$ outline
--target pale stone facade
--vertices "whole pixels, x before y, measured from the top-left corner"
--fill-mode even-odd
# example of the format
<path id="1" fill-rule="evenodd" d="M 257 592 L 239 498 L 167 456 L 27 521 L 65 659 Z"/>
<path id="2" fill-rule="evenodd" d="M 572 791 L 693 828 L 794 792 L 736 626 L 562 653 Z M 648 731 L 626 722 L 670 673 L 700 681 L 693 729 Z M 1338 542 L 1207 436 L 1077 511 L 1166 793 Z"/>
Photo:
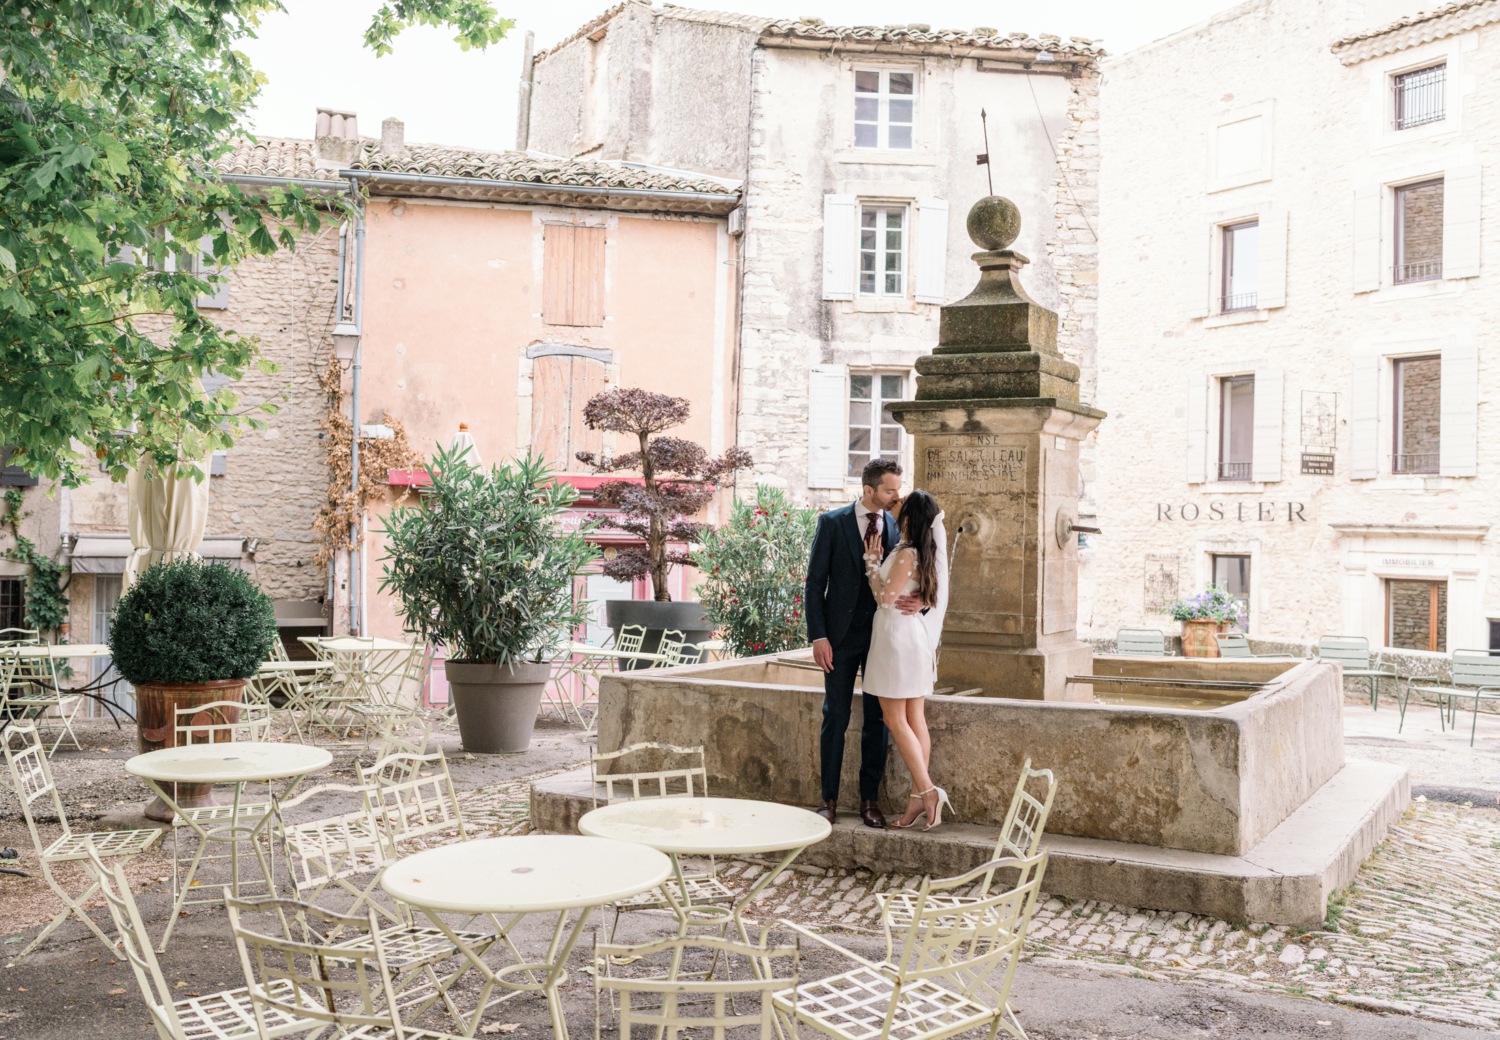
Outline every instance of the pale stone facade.
<path id="1" fill-rule="evenodd" d="M 985 168 L 974 161 L 986 145 L 979 111 L 987 111 L 994 191 L 1015 201 L 1024 217 L 1017 249 L 1033 259 L 1024 281 L 1034 298 L 1060 313 L 1059 347 L 1083 369 L 1083 399 L 1094 394 L 1098 49 L 1088 41 L 931 30 L 926 26 L 836 28 L 814 20 L 784 21 L 630 1 L 607 12 L 537 59 L 531 77 L 528 148 L 621 163 L 685 167 L 744 181 L 741 349 L 738 440 L 756 459 L 756 480 L 788 487 L 795 496 L 817 504 L 842 503 L 857 494 L 859 465 L 849 445 L 858 437 L 861 379 L 872 382 L 872 410 L 914 394 L 913 363 L 937 344 L 939 305 L 967 294 L 976 277 L 963 221 L 972 203 L 989 192 Z M 912 74 L 913 121 L 911 147 L 863 147 L 856 138 L 857 74 Z M 870 291 L 856 280 L 862 222 L 877 210 L 901 214 L 900 287 Z M 1084 448 L 1084 513 L 1091 514 L 1091 443 Z M 911 472 L 910 440 L 894 428 L 886 432 Z M 875 454 L 882 454 L 879 429 L 870 431 Z"/>
<path id="2" fill-rule="evenodd" d="M 1108 639 L 1123 625 L 1176 630 L 1165 605 L 1247 565 L 1251 636 L 1302 642 L 1327 634 L 1361 635 L 1376 649 L 1392 643 L 1390 603 L 1398 605 L 1395 644 L 1438 657 L 1453 649 L 1491 647 L 1491 620 L 1500 618 L 1500 574 L 1491 530 L 1500 496 L 1500 461 L 1491 447 L 1500 424 L 1493 402 L 1500 375 L 1493 335 L 1500 299 L 1489 284 L 1500 255 L 1493 156 L 1500 141 L 1500 111 L 1491 84 L 1500 68 L 1500 2 L 1479 0 L 1390 24 L 1400 5 L 1257 0 L 1113 61 L 1103 95 L 1099 405 L 1110 413 L 1100 437 L 1100 542 L 1093 572 L 1092 635 Z M 1436 268 L 1400 251 L 1424 235 L 1416 206 L 1403 227 L 1400 188 L 1442 182 L 1441 257 Z M 1445 94 L 1402 94 L 1407 72 L 1444 82 Z M 1256 254 L 1235 252 L 1228 240 L 1255 221 Z M 1242 408 L 1224 396 L 1230 380 L 1254 378 Z M 1402 361 L 1436 357 L 1424 371 L 1411 366 L 1401 395 Z M 1417 622 L 1408 616 L 1417 593 L 1434 606 Z"/>

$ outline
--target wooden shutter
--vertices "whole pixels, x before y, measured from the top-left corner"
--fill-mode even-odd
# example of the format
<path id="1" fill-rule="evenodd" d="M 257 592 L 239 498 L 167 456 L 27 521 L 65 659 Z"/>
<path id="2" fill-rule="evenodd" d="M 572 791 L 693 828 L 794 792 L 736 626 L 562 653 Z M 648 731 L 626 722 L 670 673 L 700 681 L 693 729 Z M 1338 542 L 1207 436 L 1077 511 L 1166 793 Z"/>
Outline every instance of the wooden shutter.
<path id="1" fill-rule="evenodd" d="M 1187 428 L 1186 479 L 1189 484 L 1201 484 L 1207 480 L 1207 419 L 1209 378 L 1200 374 L 1190 377 L 1187 399 Z"/>
<path id="2" fill-rule="evenodd" d="M 1195 221 L 1193 231 L 1188 235 L 1189 249 L 1188 265 L 1183 286 L 1183 316 L 1191 319 L 1207 317 L 1210 312 L 1210 253 L 1218 234 L 1217 228 L 1211 228 L 1206 236 L 1202 225 Z"/>
<path id="3" fill-rule="evenodd" d="M 1257 368 L 1254 373 L 1252 464 L 1252 480 L 1258 482 L 1274 482 L 1282 479 L 1282 441 L 1284 378 L 1283 370 L 1279 368 Z"/>
<path id="4" fill-rule="evenodd" d="M 918 199 L 918 212 L 919 216 L 914 299 L 918 302 L 940 304 L 945 302 L 946 255 L 949 205 L 947 200 L 932 198 Z"/>
<path id="5" fill-rule="evenodd" d="M 1353 232 L 1353 292 L 1360 293 L 1377 290 L 1381 287 L 1382 225 L 1381 213 L 1384 188 L 1378 184 L 1356 188 L 1354 203 Z"/>
<path id="6" fill-rule="evenodd" d="M 1258 309 L 1282 308 L 1286 304 L 1288 214 L 1283 210 L 1273 210 L 1259 215 L 1258 257 L 1257 268 Z"/>
<path id="7" fill-rule="evenodd" d="M 1375 479 L 1379 473 L 1379 447 L 1380 379 L 1383 360 L 1380 355 L 1360 355 L 1352 358 L 1350 471 L 1352 479 Z"/>
<path id="8" fill-rule="evenodd" d="M 854 297 L 857 253 L 857 198 L 852 195 L 825 194 L 824 199 L 823 259 L 823 300 L 853 301 Z"/>
<path id="9" fill-rule="evenodd" d="M 590 358 L 559 354 L 533 358 L 532 381 L 532 425 L 531 446 L 533 453 L 546 459 L 553 469 L 562 472 L 580 472 L 586 468 L 575 459 L 578 451 L 600 451 L 602 447 L 602 431 L 587 430 L 583 421 L 583 410 L 589 400 L 604 389 L 605 365 L 600 361 Z"/>
<path id="10" fill-rule="evenodd" d="M 586 472 L 588 468 L 576 459 L 577 452 L 593 452 L 597 454 L 602 451 L 603 430 L 590 430 L 585 425 L 583 416 L 585 408 L 590 399 L 605 390 L 605 366 L 603 362 L 591 358 L 573 357 L 571 368 L 572 375 L 569 411 L 569 439 L 567 463 L 559 468 L 569 472 Z"/>
<path id="11" fill-rule="evenodd" d="M 1465 278 L 1478 276 L 1480 272 L 1480 194 L 1481 168 L 1478 164 L 1445 170 L 1443 198 L 1443 278 Z"/>
<path id="12" fill-rule="evenodd" d="M 1440 355 L 1440 406 L 1439 471 L 1442 476 L 1469 477 L 1477 475 L 1478 352 L 1475 340 L 1465 339 L 1445 344 Z"/>
<path id="13" fill-rule="evenodd" d="M 846 402 L 848 391 L 846 366 L 840 364 L 812 365 L 810 373 L 808 411 L 808 487 L 813 488 L 843 488 L 845 479 L 847 445 Z"/>
<path id="14" fill-rule="evenodd" d="M 543 320 L 545 324 L 575 326 L 598 326 L 603 324 L 603 284 L 606 228 L 559 224 L 546 224 L 544 234 L 544 288 Z"/>

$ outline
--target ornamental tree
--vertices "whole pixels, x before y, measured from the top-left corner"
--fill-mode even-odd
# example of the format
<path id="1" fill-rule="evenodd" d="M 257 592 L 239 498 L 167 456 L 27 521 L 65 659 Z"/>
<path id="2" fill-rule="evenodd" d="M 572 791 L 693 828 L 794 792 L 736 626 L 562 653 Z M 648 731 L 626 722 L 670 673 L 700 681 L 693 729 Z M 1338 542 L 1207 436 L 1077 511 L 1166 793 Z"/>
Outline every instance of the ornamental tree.
<path id="1" fill-rule="evenodd" d="M 282 9 L 276 0 L 55 0 L 0 5 L 0 438 L 17 448 L 15 463 L 74 487 L 86 481 L 96 457 L 118 481 L 145 451 L 161 466 L 203 458 L 248 426 L 259 426 L 227 388 L 206 399 L 195 382 L 210 370 L 238 379 L 249 366 L 272 372 L 256 341 L 201 317 L 195 303 L 224 277 L 204 270 L 230 267 L 247 256 L 295 247 L 298 232 L 318 231 L 328 212 L 353 213 L 349 199 L 313 200 L 298 188 L 251 194 L 217 179 L 211 164 L 249 131 L 246 115 L 265 80 L 234 47 L 266 13 Z M 448 23 L 464 49 L 498 41 L 510 26 L 485 0 L 386 0 L 373 15 L 364 43 L 380 55 L 407 24 Z"/>
<path id="2" fill-rule="evenodd" d="M 593 513 L 588 518 L 603 527 L 634 535 L 645 542 L 645 548 L 623 548 L 603 565 L 604 574 L 624 582 L 649 574 L 655 601 L 669 601 L 667 579 L 671 566 L 695 564 L 691 552 L 668 550 L 669 542 L 694 543 L 710 526 L 690 519 L 710 501 L 721 486 L 732 486 L 734 472 L 752 465 L 749 453 L 735 446 L 715 460 L 696 442 L 658 435 L 685 422 L 691 413 L 689 400 L 643 390 L 618 387 L 595 396 L 584 407 L 584 422 L 588 428 L 635 436 L 637 450 L 614 456 L 579 451 L 575 457 L 598 473 L 640 472 L 640 481 L 618 479 L 602 482 L 595 494 L 600 504 L 619 510 L 619 514 Z"/>

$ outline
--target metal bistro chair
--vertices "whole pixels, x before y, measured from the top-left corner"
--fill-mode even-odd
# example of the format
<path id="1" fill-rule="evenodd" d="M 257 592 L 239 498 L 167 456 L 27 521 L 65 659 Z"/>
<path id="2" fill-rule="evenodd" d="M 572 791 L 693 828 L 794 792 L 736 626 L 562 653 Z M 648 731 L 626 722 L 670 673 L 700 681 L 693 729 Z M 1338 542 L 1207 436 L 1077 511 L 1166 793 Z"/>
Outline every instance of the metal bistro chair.
<path id="1" fill-rule="evenodd" d="M 1165 635 L 1160 630 L 1144 628 L 1121 628 L 1117 633 L 1115 653 L 1124 655 L 1167 656 Z"/>
<path id="2" fill-rule="evenodd" d="M 1401 726 L 1404 726 L 1404 714 L 1412 690 L 1437 695 L 1440 714 L 1440 725 L 1445 729 L 1450 725 L 1456 729 L 1456 711 L 1459 698 L 1474 697 L 1473 717 L 1471 723 L 1471 748 L 1474 744 L 1477 732 L 1477 716 L 1481 700 L 1500 701 L 1500 656 L 1493 651 L 1459 649 L 1451 653 L 1451 684 L 1447 686 L 1435 685 L 1412 685 L 1415 680 L 1434 677 L 1413 676 L 1408 678 L 1406 693 L 1400 698 Z"/>
<path id="3" fill-rule="evenodd" d="M 691 644 L 676 639 L 669 643 L 664 639 L 659 650 L 666 658 L 661 667 L 674 667 L 701 663 L 705 652 L 702 646 L 698 644 Z"/>
<path id="4" fill-rule="evenodd" d="M 112 950 L 114 945 L 86 913 L 86 905 L 100 887 L 97 879 L 76 899 L 68 895 L 53 873 L 54 865 L 87 860 L 91 851 L 99 857 L 115 858 L 134 857 L 142 853 L 161 836 L 161 831 L 155 828 L 101 832 L 96 834 L 75 834 L 71 829 L 50 771 L 48 757 L 33 722 L 16 722 L 7 729 L 0 742 L 10 772 L 13 789 L 21 806 L 47 884 L 63 901 L 64 911 L 55 915 L 38 936 L 10 961 L 11 966 L 18 963 L 70 917 L 75 916 Z M 33 804 L 49 795 L 63 833 L 58 839 L 47 845 L 43 844 L 33 812 Z"/>
<path id="5" fill-rule="evenodd" d="M 0 652 L 0 696 L 3 700 L 3 713 L 7 718 L 32 720 L 38 723 L 55 721 L 49 712 L 56 710 L 57 733 L 47 753 L 53 756 L 65 737 L 70 738 L 77 749 L 82 751 L 82 746 L 72 728 L 72 723 L 83 702 L 82 695 L 69 695 L 58 686 L 54 660 L 49 653 L 28 652 L 31 648 L 46 645 L 38 643 L 15 644 Z"/>
<path id="6" fill-rule="evenodd" d="M 0 647 L 23 645 L 44 645 L 44 641 L 41 637 L 39 629 L 13 628 L 0 629 Z"/>
<path id="7" fill-rule="evenodd" d="M 1273 654 L 1261 654 L 1253 652 L 1244 633 L 1223 633 L 1215 636 L 1221 658 L 1251 659 L 1260 658 L 1294 658 L 1294 655 L 1277 653 Z"/>
<path id="8" fill-rule="evenodd" d="M 612 648 L 621 652 L 636 653 L 641 652 L 647 629 L 642 625 L 623 625 L 615 637 Z"/>
<path id="9" fill-rule="evenodd" d="M 383 662 L 383 671 L 370 686 L 376 696 L 374 700 L 351 703 L 346 710 L 364 721 L 365 739 L 363 747 L 367 749 L 373 740 L 394 731 L 398 727 L 411 725 L 420 711 L 421 693 L 434 659 L 435 649 L 431 644 L 415 643 L 408 654 L 397 654 L 389 661 Z"/>
<path id="10" fill-rule="evenodd" d="M 1378 659 L 1372 664 L 1368 638 L 1357 636 L 1324 636 L 1319 639 L 1317 654 L 1319 660 L 1340 663 L 1344 677 L 1365 678 L 1369 683 L 1372 710 L 1378 710 L 1379 682 L 1385 678 L 1399 683 L 1399 678 L 1394 668 L 1383 668 Z"/>
<path id="11" fill-rule="evenodd" d="M 923 881 L 897 957 L 878 963 L 856 955 L 825 937 L 784 919 L 778 924 L 828 948 L 856 966 L 849 970 L 774 993 L 772 1003 L 791 1037 L 800 1024 L 841 1040 L 936 1040 L 985 1026 L 992 1040 L 1001 1029 L 1018 1040 L 1027 1035 L 1007 1002 L 1049 855 L 1044 851 L 1032 858 L 994 860 L 953 879 Z M 953 894 L 1002 869 L 1019 871 L 1020 884 L 967 905 L 958 914 L 946 900 L 932 901 L 932 896 Z"/>

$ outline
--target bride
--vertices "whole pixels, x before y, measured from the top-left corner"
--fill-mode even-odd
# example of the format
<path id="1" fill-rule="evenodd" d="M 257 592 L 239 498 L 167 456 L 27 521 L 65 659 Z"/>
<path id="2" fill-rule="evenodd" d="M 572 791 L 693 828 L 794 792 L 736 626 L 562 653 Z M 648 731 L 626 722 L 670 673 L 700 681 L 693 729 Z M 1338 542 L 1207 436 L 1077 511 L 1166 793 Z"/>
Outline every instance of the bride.
<path id="1" fill-rule="evenodd" d="M 947 602 L 946 538 L 942 522 L 944 515 L 931 495 L 918 488 L 893 508 L 903 539 L 884 561 L 878 531 L 865 547 L 866 570 L 878 605 L 863 680 L 863 693 L 878 696 L 885 722 L 914 780 L 907 811 L 893 826 L 906 829 L 925 816 L 927 831 L 940 825 L 943 806 L 951 807 L 946 791 L 933 784 L 929 773 L 931 742 L 925 719 L 925 697 L 932 693 L 936 677 L 936 652 Z M 902 614 L 895 602 L 905 594 L 915 594 L 925 609 L 924 613 Z"/>

